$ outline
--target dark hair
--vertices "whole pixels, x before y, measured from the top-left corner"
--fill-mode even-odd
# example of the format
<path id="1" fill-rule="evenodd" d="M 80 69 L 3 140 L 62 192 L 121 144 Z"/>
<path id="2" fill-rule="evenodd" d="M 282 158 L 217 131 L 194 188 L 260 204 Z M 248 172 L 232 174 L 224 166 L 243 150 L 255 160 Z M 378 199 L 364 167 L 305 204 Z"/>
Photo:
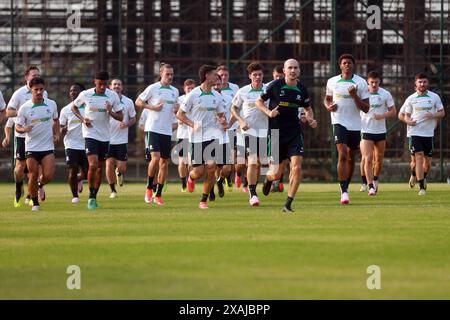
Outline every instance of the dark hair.
<path id="1" fill-rule="evenodd" d="M 166 68 L 173 69 L 173 67 L 169 64 L 163 62 L 161 63 L 160 64 L 160 73 Z"/>
<path id="2" fill-rule="evenodd" d="M 415 80 L 422 79 L 428 79 L 427 75 L 424 73 L 419 73 L 415 75 Z"/>
<path id="3" fill-rule="evenodd" d="M 376 71 L 370 71 L 367 76 L 367 79 L 371 78 L 374 79 L 376 78 L 381 79 L 380 74 Z"/>
<path id="4" fill-rule="evenodd" d="M 32 66 L 28 66 L 25 70 L 24 76 L 28 76 L 28 74 L 29 74 L 31 70 L 37 70 L 38 72 L 40 71 L 38 67 L 33 65 Z"/>
<path id="5" fill-rule="evenodd" d="M 109 80 L 109 76 L 108 72 L 104 70 L 99 70 L 101 71 L 97 71 L 95 75 L 95 79 L 100 80 Z"/>
<path id="6" fill-rule="evenodd" d="M 254 62 L 250 63 L 247 67 L 247 71 L 249 75 L 250 74 L 255 71 L 263 70 L 263 69 L 262 65 L 256 62 Z"/>
<path id="7" fill-rule="evenodd" d="M 273 72 L 282 73 L 283 73 L 283 66 L 281 65 L 277 65 L 273 68 Z"/>
<path id="8" fill-rule="evenodd" d="M 186 86 L 192 85 L 195 85 L 195 80 L 191 79 L 186 79 L 183 84 L 184 88 Z"/>
<path id="9" fill-rule="evenodd" d="M 199 75 L 200 81 L 201 83 L 205 81 L 206 79 L 206 74 L 207 74 L 212 71 L 216 70 L 216 67 L 211 65 L 202 65 L 199 69 Z"/>
<path id="10" fill-rule="evenodd" d="M 339 58 L 338 63 L 341 64 L 341 61 L 344 59 L 348 59 L 352 60 L 353 64 L 355 64 L 355 60 L 353 56 L 354 55 L 352 55 L 348 53 L 346 53 L 342 54 Z"/>
<path id="11" fill-rule="evenodd" d="M 86 89 L 84 85 L 80 83 L 76 82 L 75 82 L 71 84 L 70 87 L 74 86 L 78 86 L 82 91 L 85 91 Z"/>
<path id="12" fill-rule="evenodd" d="M 43 78 L 39 77 L 36 77 L 32 79 L 29 82 L 29 87 L 32 88 L 33 88 L 33 86 L 41 84 L 45 86 L 45 82 Z"/>
<path id="13" fill-rule="evenodd" d="M 229 73 L 229 71 L 228 67 L 224 65 L 221 65 L 217 67 L 217 71 L 222 71 L 220 70 L 228 71 Z"/>

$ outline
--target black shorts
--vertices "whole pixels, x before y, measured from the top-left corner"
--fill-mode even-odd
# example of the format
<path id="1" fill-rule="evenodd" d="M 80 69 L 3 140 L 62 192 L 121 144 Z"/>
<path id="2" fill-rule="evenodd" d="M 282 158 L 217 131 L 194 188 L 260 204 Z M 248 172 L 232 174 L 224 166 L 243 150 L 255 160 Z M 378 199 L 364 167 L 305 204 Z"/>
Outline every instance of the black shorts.
<path id="1" fill-rule="evenodd" d="M 46 151 L 26 151 L 26 159 L 31 158 L 35 159 L 38 163 L 41 163 L 42 159 L 51 154 L 54 154 L 54 150 L 48 150 Z"/>
<path id="2" fill-rule="evenodd" d="M 158 133 L 152 132 L 151 131 L 147 133 L 148 137 L 148 146 L 150 153 L 155 152 L 159 152 L 162 159 L 169 159 L 171 155 L 171 135 L 166 135 Z"/>
<path id="3" fill-rule="evenodd" d="M 124 144 L 109 144 L 109 149 L 107 154 L 107 158 L 115 158 L 116 160 L 123 161 L 127 161 L 127 145 L 126 143 Z"/>
<path id="4" fill-rule="evenodd" d="M 183 138 L 185 139 L 178 139 L 178 141 L 174 147 L 172 148 L 172 152 L 175 156 L 182 157 L 187 156 L 189 151 L 190 144 L 189 143 L 189 139 L 187 138 Z"/>
<path id="5" fill-rule="evenodd" d="M 151 161 L 151 155 L 150 151 L 148 147 L 146 147 L 145 150 L 145 160 L 147 163 Z"/>
<path id="6" fill-rule="evenodd" d="M 233 163 L 232 154 L 232 149 L 229 143 L 224 143 L 226 144 L 219 144 L 219 146 L 215 155 L 217 165 L 220 167 L 224 165 L 232 164 Z"/>
<path id="7" fill-rule="evenodd" d="M 88 168 L 88 162 L 85 150 L 79 150 L 73 149 L 67 148 L 69 149 L 65 149 L 66 161 L 67 165 L 71 166 L 75 165 L 85 169 Z"/>
<path id="8" fill-rule="evenodd" d="M 339 124 L 334 124 L 333 127 L 333 131 L 335 144 L 344 144 L 348 147 L 353 150 L 358 150 L 360 145 L 361 135 L 360 131 L 354 131 L 348 130 L 343 126 Z"/>
<path id="9" fill-rule="evenodd" d="M 300 132 L 291 136 L 280 136 L 279 139 L 272 135 L 269 136 L 268 149 L 269 150 L 268 154 L 270 158 L 271 163 L 275 164 L 279 164 L 285 160 L 285 159 L 289 159 L 293 156 L 303 156 L 304 152 L 303 141 L 303 134 Z"/>
<path id="10" fill-rule="evenodd" d="M 211 140 L 195 143 L 191 143 L 191 160 L 194 167 L 206 164 L 210 160 L 216 161 L 216 151 L 220 146 L 217 140 Z"/>
<path id="11" fill-rule="evenodd" d="M 434 148 L 433 144 L 433 137 L 412 136 L 411 139 L 411 154 L 414 154 L 419 152 L 423 152 L 425 156 L 430 157 L 432 157 L 433 149 Z"/>
<path id="12" fill-rule="evenodd" d="M 386 140 L 386 133 L 378 134 L 366 133 L 362 133 L 362 139 L 365 140 L 370 140 L 376 143 L 377 142 L 381 141 Z"/>
<path id="13" fill-rule="evenodd" d="M 245 146 L 246 156 L 255 154 L 259 157 L 266 157 L 267 155 L 267 150 L 268 140 L 267 138 L 257 137 L 249 135 L 245 135 L 244 137 L 245 141 Z"/>
<path id="14" fill-rule="evenodd" d="M 107 141 L 105 142 L 90 138 L 85 138 L 85 148 L 87 156 L 92 155 L 96 155 L 98 156 L 98 160 L 102 161 L 106 160 L 106 156 L 108 152 L 109 146 L 109 142 Z"/>
<path id="15" fill-rule="evenodd" d="M 14 144 L 14 149 L 15 158 L 18 160 L 22 160 L 22 161 L 26 160 L 25 143 L 25 137 L 15 137 Z"/>
<path id="16" fill-rule="evenodd" d="M 410 155 L 413 156 L 414 156 L 414 154 L 412 150 L 412 138 L 410 137 L 408 137 L 408 147 L 410 151 Z"/>

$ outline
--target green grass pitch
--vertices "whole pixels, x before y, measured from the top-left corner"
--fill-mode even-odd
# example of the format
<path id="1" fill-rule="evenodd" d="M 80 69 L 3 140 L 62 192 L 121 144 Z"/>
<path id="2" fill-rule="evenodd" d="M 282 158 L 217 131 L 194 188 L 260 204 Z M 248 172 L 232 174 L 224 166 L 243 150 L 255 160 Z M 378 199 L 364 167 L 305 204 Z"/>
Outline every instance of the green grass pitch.
<path id="1" fill-rule="evenodd" d="M 260 190 L 261 207 L 249 208 L 247 195 L 236 189 L 210 204 L 210 210 L 203 211 L 197 208 L 201 189 L 199 183 L 194 194 L 181 194 L 178 184 L 171 184 L 163 196 L 167 205 L 160 207 L 143 203 L 145 184 L 127 184 L 119 190 L 119 199 L 109 199 L 109 186 L 103 184 L 98 197 L 101 208 L 95 211 L 86 210 L 86 190 L 82 195 L 82 202 L 77 205 L 70 204 L 71 196 L 67 185 L 54 183 L 47 186 L 47 199 L 39 213 L 32 213 L 28 207 L 12 208 L 13 184 L 0 184 L 0 299 L 335 299 L 450 299 L 450 184 L 429 184 L 427 196 L 421 197 L 405 183 L 399 184 L 381 184 L 379 193 L 375 198 L 359 192 L 357 183 L 350 186 L 351 205 L 340 206 L 338 184 L 302 184 L 293 206 L 295 214 L 280 213 L 287 193 L 277 193 L 265 198 Z M 67 290 L 68 265 L 78 265 L 81 269 L 81 290 Z M 378 265 L 381 270 L 381 290 L 369 290 L 366 285 L 369 265 Z"/>

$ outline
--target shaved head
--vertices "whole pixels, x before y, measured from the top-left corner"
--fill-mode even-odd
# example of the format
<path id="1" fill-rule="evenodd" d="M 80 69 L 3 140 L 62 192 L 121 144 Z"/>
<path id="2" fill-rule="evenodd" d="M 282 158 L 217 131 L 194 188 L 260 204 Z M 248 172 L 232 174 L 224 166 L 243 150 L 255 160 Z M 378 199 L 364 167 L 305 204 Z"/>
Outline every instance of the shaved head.
<path id="1" fill-rule="evenodd" d="M 295 65 L 299 66 L 299 62 L 295 59 L 292 58 L 287 60 L 284 63 L 284 68 L 285 70 L 287 66 L 295 64 Z"/>
<path id="2" fill-rule="evenodd" d="M 285 61 L 283 70 L 286 81 L 287 80 L 290 82 L 296 81 L 299 77 L 300 74 L 299 63 L 297 60 L 293 59 L 289 59 Z"/>

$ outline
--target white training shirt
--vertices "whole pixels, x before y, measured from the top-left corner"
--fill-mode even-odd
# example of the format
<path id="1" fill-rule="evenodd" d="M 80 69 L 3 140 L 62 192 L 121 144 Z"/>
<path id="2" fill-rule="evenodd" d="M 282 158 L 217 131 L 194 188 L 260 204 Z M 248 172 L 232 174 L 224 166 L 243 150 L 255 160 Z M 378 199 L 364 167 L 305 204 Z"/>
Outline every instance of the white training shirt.
<path id="1" fill-rule="evenodd" d="M 225 88 L 221 89 L 221 94 L 227 95 L 231 97 L 231 98 L 235 98 L 234 97 L 239 89 L 239 86 L 233 83 L 228 82 L 228 86 Z"/>
<path id="2" fill-rule="evenodd" d="M 424 115 L 429 112 L 435 113 L 443 109 L 443 105 L 441 100 L 439 96 L 433 92 L 428 90 L 424 95 L 420 95 L 416 92 L 411 95 L 406 99 L 404 104 L 406 113 L 411 115 L 411 119 L 417 121 L 417 123 L 415 126 L 411 126 L 410 131 L 410 136 L 432 137 L 434 136 L 434 132 L 436 125 L 437 119 L 431 119 L 423 120 Z"/>
<path id="3" fill-rule="evenodd" d="M 366 113 L 360 110 L 361 120 L 361 132 L 365 133 L 376 134 L 382 134 L 387 132 L 386 127 L 386 119 L 377 120 L 373 118 L 374 114 L 383 114 L 387 112 L 394 106 L 394 102 L 392 96 L 389 91 L 388 91 L 380 87 L 377 92 L 370 92 L 370 110 Z"/>
<path id="4" fill-rule="evenodd" d="M 153 106 L 164 102 L 162 109 L 159 111 L 149 110 L 147 119 L 145 125 L 145 132 L 149 131 L 166 135 L 172 135 L 172 123 L 175 104 L 177 103 L 179 95 L 178 90 L 172 86 L 163 86 L 161 82 L 156 82 L 145 89 L 139 96 L 140 99 L 146 103 Z"/>
<path id="5" fill-rule="evenodd" d="M 52 100 L 45 98 L 42 104 L 35 104 L 30 100 L 26 102 L 20 107 L 16 123 L 22 126 L 27 126 L 32 125 L 33 127 L 31 131 L 26 133 L 25 140 L 25 152 L 32 151 L 36 152 L 54 150 L 53 133 L 53 126 L 54 120 L 58 120 L 58 112 L 56 103 Z"/>
<path id="6" fill-rule="evenodd" d="M 266 85 L 264 83 L 261 89 L 253 89 L 250 84 L 239 89 L 236 95 L 233 99 L 232 104 L 238 108 L 241 112 L 242 117 L 248 124 L 250 128 L 245 131 L 241 130 L 243 135 L 250 135 L 256 137 L 267 137 L 268 125 L 268 119 L 267 115 L 262 112 L 258 109 L 256 105 L 256 101 L 266 89 Z"/>
<path id="7" fill-rule="evenodd" d="M 128 143 L 128 135 L 129 129 L 128 127 L 121 129 L 119 126 L 121 122 L 128 124 L 130 121 L 130 119 L 136 117 L 136 114 L 134 102 L 129 98 L 123 95 L 122 95 L 120 99 L 120 106 L 124 109 L 122 110 L 123 116 L 123 121 L 118 121 L 111 117 L 110 118 L 110 144 L 115 145 L 124 144 Z"/>
<path id="8" fill-rule="evenodd" d="M 406 114 L 406 106 L 405 104 L 400 108 L 399 113 Z M 406 125 L 407 129 L 406 133 L 407 132 L 406 136 L 409 137 L 407 138 L 411 137 L 410 131 L 411 127 L 410 125 Z"/>
<path id="9" fill-rule="evenodd" d="M 14 126 L 15 122 L 15 118 L 7 118 L 7 120 L 5 126 L 5 127 L 12 128 Z"/>
<path id="10" fill-rule="evenodd" d="M 332 124 L 339 124 L 343 126 L 348 130 L 355 131 L 361 130 L 361 123 L 360 110 L 356 105 L 348 90 L 351 85 L 357 86 L 357 95 L 363 100 L 369 98 L 368 86 L 365 80 L 361 77 L 355 74 L 354 74 L 351 80 L 343 80 L 340 75 L 330 78 L 327 83 L 326 90 L 326 96 L 333 96 L 333 101 L 337 103 L 337 109 L 335 112 L 331 112 L 331 116 Z"/>
<path id="11" fill-rule="evenodd" d="M 188 139 L 189 137 L 189 126 L 178 120 L 177 139 Z M 183 95 L 179 97 L 178 102 L 180 106 L 183 104 L 186 98 L 186 95 Z"/>
<path id="12" fill-rule="evenodd" d="M 23 104 L 28 101 L 32 99 L 32 94 L 30 89 L 26 84 L 15 91 L 11 97 L 10 101 L 8 103 L 7 108 L 10 108 L 15 110 L 18 112 Z M 26 135 L 22 133 L 15 132 L 15 136 L 24 138 Z M 48 96 L 47 91 L 44 91 L 43 97 L 48 99 Z M 15 122 L 17 121 L 17 117 L 13 118 Z"/>
<path id="13" fill-rule="evenodd" d="M 232 98 L 231 96 L 227 94 L 222 94 L 220 91 L 219 95 L 220 94 L 222 98 L 222 104 L 224 108 L 225 117 L 227 121 L 228 124 L 230 120 L 232 115 L 231 114 L 231 108 Z M 236 122 L 233 125 L 229 130 L 224 131 L 222 125 L 219 123 L 217 117 L 216 120 L 216 124 L 217 128 L 222 134 L 219 138 L 219 144 L 225 144 L 230 142 L 228 131 L 231 130 L 235 130 L 238 126 Z"/>
<path id="14" fill-rule="evenodd" d="M 106 112 L 106 105 L 107 101 L 112 107 L 113 112 L 121 111 L 122 107 L 117 93 L 107 88 L 104 94 L 98 94 L 95 92 L 95 88 L 91 88 L 80 93 L 73 103 L 78 107 L 85 105 L 85 117 L 91 120 L 92 127 L 87 127 L 84 123 L 82 126 L 82 133 L 84 138 L 89 138 L 104 142 L 108 142 L 110 139 L 110 120 L 111 116 Z"/>
<path id="15" fill-rule="evenodd" d="M 138 123 L 139 127 L 144 126 L 145 129 L 145 124 L 147 119 L 149 110 L 147 109 L 143 109 L 143 110 L 139 119 Z"/>
<path id="16" fill-rule="evenodd" d="M 217 126 L 216 117 L 217 113 L 223 113 L 225 112 L 222 100 L 222 96 L 214 90 L 206 93 L 201 90 L 200 86 L 197 86 L 187 95 L 186 99 L 180 108 L 185 112 L 187 117 L 192 121 L 201 125 L 201 128 L 194 132 L 193 128 L 189 127 L 189 140 L 191 143 L 195 143 L 217 139 L 221 139 L 223 135 L 223 129 L 218 130 Z"/>
<path id="17" fill-rule="evenodd" d="M 61 126 L 67 126 L 67 131 L 65 135 L 63 140 L 65 149 L 84 150 L 85 148 L 85 141 L 82 134 L 82 123 L 80 119 L 72 112 L 72 102 L 61 109 L 59 119 Z M 78 108 L 80 113 L 84 118 L 85 110 L 85 106 L 83 105 Z"/>

